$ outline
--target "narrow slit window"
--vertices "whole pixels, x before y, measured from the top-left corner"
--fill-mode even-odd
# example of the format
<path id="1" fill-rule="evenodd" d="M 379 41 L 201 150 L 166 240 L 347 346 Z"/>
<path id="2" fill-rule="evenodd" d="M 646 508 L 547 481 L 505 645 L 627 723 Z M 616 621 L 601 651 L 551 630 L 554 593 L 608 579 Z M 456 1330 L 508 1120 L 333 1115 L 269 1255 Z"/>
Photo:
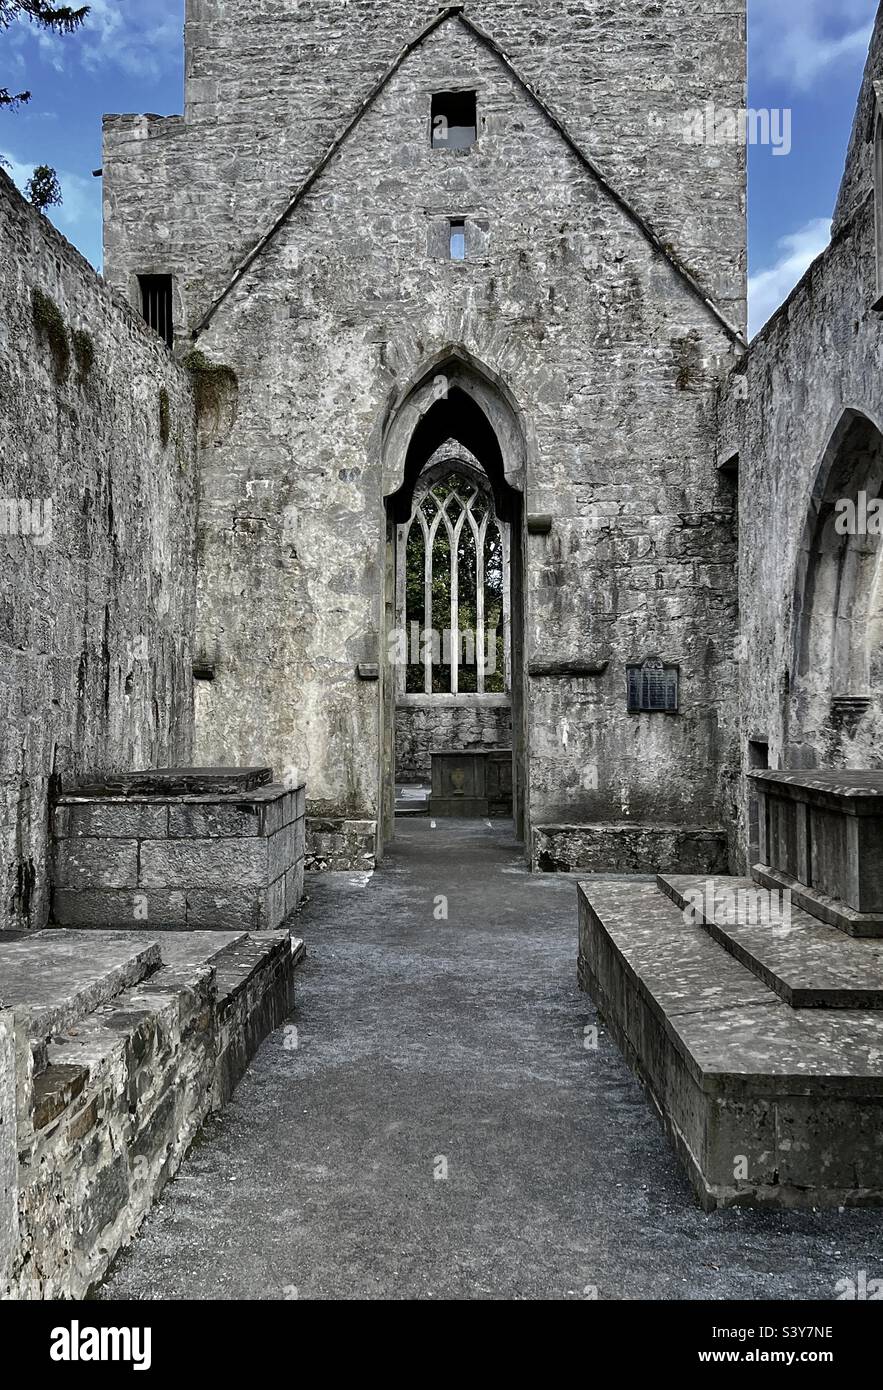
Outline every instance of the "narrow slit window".
<path id="1" fill-rule="evenodd" d="M 435 94 L 432 99 L 432 148 L 446 150 L 461 150 L 471 148 L 477 141 L 477 99 L 475 91 L 467 92 L 444 92 Z"/>
<path id="2" fill-rule="evenodd" d="M 449 252 L 451 261 L 466 261 L 466 225 L 464 220 L 451 220 L 449 224 L 450 232 Z"/>
<path id="3" fill-rule="evenodd" d="M 142 302 L 142 314 L 147 323 L 165 342 L 170 349 L 173 345 L 172 282 L 172 277 L 167 275 L 143 275 L 138 277 Z"/>

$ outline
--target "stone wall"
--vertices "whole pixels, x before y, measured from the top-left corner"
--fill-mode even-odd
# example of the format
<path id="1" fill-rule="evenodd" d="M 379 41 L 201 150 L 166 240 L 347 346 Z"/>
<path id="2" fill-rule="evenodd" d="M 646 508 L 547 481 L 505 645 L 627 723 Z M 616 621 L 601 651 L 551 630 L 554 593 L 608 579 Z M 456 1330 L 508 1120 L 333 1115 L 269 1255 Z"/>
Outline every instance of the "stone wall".
<path id="1" fill-rule="evenodd" d="M 807 642 L 805 624 L 815 598 L 825 596 L 809 581 L 820 546 L 819 525 L 832 508 L 831 486 L 845 495 L 865 475 L 876 497 L 878 484 L 868 467 L 872 440 L 879 456 L 883 422 L 882 323 L 872 306 L 876 299 L 875 214 L 869 145 L 873 132 L 869 102 L 870 80 L 883 66 L 879 26 L 868 65 L 842 191 L 834 240 L 761 333 L 727 384 L 721 407 L 720 457 L 739 455 L 741 768 L 746 772 L 767 756 L 772 769 L 883 767 L 883 673 L 878 669 L 866 690 L 853 690 L 847 662 L 837 660 L 837 615 L 832 605 L 829 630 L 821 641 Z M 743 869 L 747 860 L 751 809 L 744 789 L 734 827 L 735 860 Z M 868 614 L 842 612 L 848 624 L 863 625 Z M 858 428 L 860 439 L 852 460 L 848 456 L 849 435 Z M 838 448 L 848 452 L 838 463 Z"/>
<path id="2" fill-rule="evenodd" d="M 431 751 L 436 750 L 446 751 L 503 750 L 512 748 L 512 718 L 510 701 L 498 696 L 435 697 L 430 701 L 415 697 L 397 702 L 395 751 L 396 763 L 396 780 L 400 782 L 429 783 L 431 776 Z"/>
<path id="3" fill-rule="evenodd" d="M 35 213 L 0 170 L 0 636 L 0 927 L 43 925 L 47 914 L 47 797 L 51 780 L 86 770 L 187 762 L 193 746 L 191 655 L 195 598 L 196 465 L 192 392 L 189 379 L 157 336 L 116 296 L 45 218 Z"/>
<path id="4" fill-rule="evenodd" d="M 610 195 L 498 57 L 457 19 L 447 19 L 411 53 L 198 337 L 203 352 L 236 371 L 240 384 L 237 420 L 203 449 L 199 630 L 216 678 L 199 693 L 197 757 L 296 767 L 308 782 L 308 816 L 376 822 L 384 783 L 384 682 L 359 682 L 357 664 L 382 661 L 385 577 L 390 573 L 384 498 L 402 481 L 382 477 L 383 441 L 395 405 L 452 344 L 508 394 L 525 435 L 524 512 L 552 515 L 552 533 L 525 537 L 524 665 L 597 663 L 600 677 L 532 678 L 526 691 L 530 814 L 535 824 L 630 820 L 718 824 L 731 773 L 733 656 L 736 627 L 734 493 L 714 466 L 717 381 L 735 359 L 733 336 L 703 301 L 706 291 L 738 322 L 743 320 L 742 152 L 685 145 L 669 124 L 682 105 L 741 100 L 744 67 L 742 7 L 667 2 L 648 16 L 632 7 L 591 4 L 579 12 L 492 2 L 473 9 L 596 155 L 704 283 L 700 296 L 618 200 Z M 266 6 L 243 44 L 239 4 L 190 6 L 187 119 L 111 118 L 106 126 L 105 173 L 109 275 L 130 294 L 137 271 L 172 272 L 180 321 L 194 328 L 238 259 L 269 226 L 302 175 L 424 14 L 422 5 L 352 6 Z M 625 664 L 654 653 L 681 666 L 683 710 L 678 718 L 627 715 Z M 479 92 L 480 141 L 458 156 L 429 148 L 429 94 L 467 83 Z M 455 264 L 442 251 L 447 216 L 469 217 L 475 257 Z M 272 113 L 263 59 L 273 51 Z"/>
<path id="5" fill-rule="evenodd" d="M 17 1192 L 17 1156 L 14 1017 L 11 1010 L 0 1008 L 0 1289 L 5 1289 L 11 1277 L 12 1266 L 18 1240 Z"/>
<path id="6" fill-rule="evenodd" d="M 35 932 L 18 942 L 0 941 L 0 996 L 19 1000 L 0 1020 L 0 1299 L 83 1299 L 106 1272 L 115 1256 L 131 1239 L 167 1182 L 175 1175 L 206 1116 L 225 1104 L 260 1042 L 289 1015 L 294 1003 L 294 975 L 303 947 L 286 933 L 165 933 L 159 942 L 145 933 Z"/>
<path id="7" fill-rule="evenodd" d="M 442 8 L 433 0 L 347 0 L 261 0 L 186 0 L 185 117 L 116 115 L 105 118 L 104 179 L 107 271 L 117 288 L 132 294 L 137 273 L 173 273 L 177 281 L 176 315 L 181 323 L 195 323 L 240 258 L 266 230 L 399 53 Z M 628 0 L 582 0 L 577 13 L 544 0 L 470 0 L 466 15 L 489 33 L 595 157 L 604 173 L 646 214 L 737 320 L 744 314 L 744 152 L 739 146 L 690 146 L 681 137 L 686 113 L 713 103 L 734 110 L 744 105 L 746 0 L 658 0 L 648 12 Z M 452 65 L 447 75 L 461 86 L 465 70 Z"/>

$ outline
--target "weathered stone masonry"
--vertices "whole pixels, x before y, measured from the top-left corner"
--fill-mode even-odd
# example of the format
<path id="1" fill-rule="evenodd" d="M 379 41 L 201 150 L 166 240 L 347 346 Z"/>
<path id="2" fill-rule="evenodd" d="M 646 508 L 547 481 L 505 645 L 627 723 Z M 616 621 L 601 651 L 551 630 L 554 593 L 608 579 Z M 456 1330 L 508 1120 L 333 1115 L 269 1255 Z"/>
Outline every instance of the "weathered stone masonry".
<path id="1" fill-rule="evenodd" d="M 116 296 L 45 218 L 35 213 L 0 170 L 0 582 L 0 926 L 41 927 L 48 915 L 48 796 L 53 780 L 85 771 L 188 762 L 193 754 L 192 642 L 195 595 L 196 474 L 193 396 L 189 377 L 143 320 Z M 168 438 L 162 421 L 161 392 L 167 402 Z"/>
<path id="2" fill-rule="evenodd" d="M 246 26 L 238 4 L 203 0 L 188 7 L 186 111 L 183 118 L 108 117 L 105 131 L 106 249 L 110 280 L 134 300 L 138 273 L 172 274 L 179 339 L 195 330 L 208 358 L 231 365 L 240 383 L 233 429 L 202 448 L 198 644 L 215 677 L 198 689 L 197 757 L 265 762 L 306 777 L 310 817 L 379 823 L 395 745 L 388 730 L 385 589 L 389 568 L 385 500 L 402 481 L 381 468 L 384 440 L 426 372 L 444 369 L 447 351 L 509 401 L 523 438 L 522 513 L 551 515 L 551 533 L 524 535 L 516 733 L 526 787 L 526 829 L 552 824 L 586 829 L 569 843 L 594 858 L 593 826 L 719 827 L 727 822 L 734 751 L 732 688 L 736 631 L 734 491 L 716 467 L 716 383 L 739 354 L 735 331 L 744 321 L 743 151 L 690 146 L 677 136 L 677 115 L 710 99 L 738 107 L 744 78 L 742 6 L 661 4 L 649 18 L 632 7 L 589 4 L 579 22 L 542 6 L 476 2 L 423 35 L 369 103 L 369 94 L 409 37 L 437 13 L 418 4 L 269 6 Z M 627 715 L 624 666 L 654 652 L 682 668 L 679 716 Z M 430 148 L 430 95 L 453 87 L 478 91 L 479 142 L 457 156 Z M 358 121 L 238 281 L 233 273 L 356 113 Z M 451 216 L 465 217 L 474 254 L 461 264 L 446 259 L 444 231 Z M 554 125 L 553 108 L 612 182 L 614 197 Z M 380 663 L 380 682 L 358 681 L 359 663 Z M 500 49 L 548 103 L 545 111 L 526 90 Z M 660 230 L 654 245 L 633 210 Z"/>
<path id="3" fill-rule="evenodd" d="M 875 537 L 854 542 L 837 579 L 833 517 L 836 500 L 853 498 L 863 489 L 875 499 L 883 482 L 880 454 L 883 443 L 883 324 L 878 310 L 873 155 L 876 106 L 874 79 L 883 75 L 883 24 L 878 20 L 862 89 L 830 245 L 763 330 L 728 381 L 722 404 L 719 452 L 722 461 L 738 455 L 740 506 L 739 580 L 741 625 L 740 736 L 742 769 L 747 771 L 767 756 L 770 768 L 880 768 L 883 764 L 883 673 L 881 669 L 880 582 L 882 553 Z M 748 863 L 749 789 L 744 786 L 736 858 L 741 869 Z"/>
<path id="4" fill-rule="evenodd" d="M 82 1298 L 105 1273 L 116 1253 L 130 1240 L 160 1192 L 179 1167 L 205 1116 L 225 1103 L 260 1041 L 290 1013 L 293 1003 L 293 971 L 303 947 L 286 933 L 165 932 L 159 940 L 143 929 L 138 932 L 47 931 L 0 943 L 0 971 L 4 1008 L 0 1008 L 0 1298 Z"/>

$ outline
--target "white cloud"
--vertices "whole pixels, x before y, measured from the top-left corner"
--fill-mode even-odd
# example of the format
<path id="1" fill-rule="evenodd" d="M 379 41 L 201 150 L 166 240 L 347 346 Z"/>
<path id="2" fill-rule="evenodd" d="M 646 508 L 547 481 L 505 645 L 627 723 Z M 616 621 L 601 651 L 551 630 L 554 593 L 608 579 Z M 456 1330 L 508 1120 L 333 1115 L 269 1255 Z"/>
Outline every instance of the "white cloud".
<path id="1" fill-rule="evenodd" d="M 751 337 L 759 331 L 775 311 L 784 301 L 812 263 L 830 243 L 831 220 L 817 217 L 796 231 L 781 238 L 777 244 L 781 253 L 774 265 L 751 276 L 749 280 L 749 320 Z"/>
<path id="2" fill-rule="evenodd" d="M 130 75 L 155 79 L 168 70 L 170 56 L 178 56 L 183 48 L 183 0 L 151 0 L 147 15 L 128 0 L 90 0 L 90 13 L 82 35 L 82 58 L 87 69 L 96 70 L 106 65 L 115 65 Z"/>
<path id="3" fill-rule="evenodd" d="M 796 90 L 808 90 L 816 80 L 845 60 L 863 60 L 866 55 L 877 9 L 876 0 L 749 0 L 752 68 Z"/>
<path id="4" fill-rule="evenodd" d="M 9 41 L 16 53 L 17 65 L 21 66 L 23 53 L 36 52 L 58 72 L 67 71 L 79 64 L 92 73 L 108 67 L 115 67 L 131 76 L 155 80 L 167 73 L 171 64 L 180 60 L 183 50 L 183 0 L 150 0 L 146 5 L 140 0 L 88 0 L 90 12 L 82 29 L 72 36 L 59 37 L 41 30 L 26 20 L 20 20 L 9 32 Z"/>

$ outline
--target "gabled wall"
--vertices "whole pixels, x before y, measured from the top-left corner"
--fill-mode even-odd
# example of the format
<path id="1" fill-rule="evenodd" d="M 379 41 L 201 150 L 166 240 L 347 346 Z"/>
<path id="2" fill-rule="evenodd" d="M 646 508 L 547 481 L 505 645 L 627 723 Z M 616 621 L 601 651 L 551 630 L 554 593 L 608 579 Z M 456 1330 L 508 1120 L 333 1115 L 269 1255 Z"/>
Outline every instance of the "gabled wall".
<path id="1" fill-rule="evenodd" d="M 358 108 L 403 46 L 440 12 L 438 0 L 261 0 L 186 0 L 186 106 L 183 117 L 109 116 L 104 124 L 105 270 L 114 286 L 134 296 L 134 276 L 156 270 L 177 276 L 180 320 L 192 324 Z M 463 11 L 490 34 L 596 159 L 609 178 L 656 226 L 663 241 L 674 245 L 711 295 L 736 322 L 744 319 L 745 231 L 745 151 L 736 145 L 690 145 L 681 138 L 686 113 L 707 108 L 738 109 L 745 104 L 747 0 L 658 0 L 650 6 L 630 0 L 582 0 L 575 6 L 540 0 L 470 0 Z"/>
<path id="2" fill-rule="evenodd" d="M 199 692 L 199 755 L 293 766 L 306 776 L 311 815 L 378 817 L 378 686 L 357 681 L 356 665 L 380 660 L 386 533 L 380 443 L 391 406 L 452 343 L 504 386 L 520 413 L 527 442 L 526 511 L 552 515 L 552 534 L 528 537 L 525 587 L 527 663 L 608 663 L 601 677 L 529 680 L 530 803 L 533 822 L 630 820 L 719 824 L 719 780 L 726 762 L 735 616 L 733 493 L 715 467 L 716 380 L 734 358 L 733 341 L 701 299 L 599 184 L 496 58 L 459 24 L 447 23 L 409 57 L 345 145 L 199 336 L 200 348 L 236 371 L 240 384 L 236 425 L 202 452 L 199 637 L 216 679 Z M 440 154 L 428 145 L 429 94 L 466 72 L 477 86 L 484 125 L 478 145 L 463 157 Z M 677 718 L 627 715 L 625 665 L 656 651 L 682 667 L 682 713 Z M 463 264 L 447 261 L 437 229 L 458 210 L 482 232 L 484 247 Z"/>
<path id="3" fill-rule="evenodd" d="M 194 412 L 191 382 L 164 345 L 0 172 L 0 572 L 0 927 L 39 927 L 47 920 L 47 800 L 52 780 L 83 772 L 188 762 L 192 756 L 192 640 L 195 591 L 196 479 Z M 168 403 L 168 439 L 164 443 L 160 409 L 163 391 Z M 20 534 L 21 510 L 26 503 L 27 534 Z"/>

